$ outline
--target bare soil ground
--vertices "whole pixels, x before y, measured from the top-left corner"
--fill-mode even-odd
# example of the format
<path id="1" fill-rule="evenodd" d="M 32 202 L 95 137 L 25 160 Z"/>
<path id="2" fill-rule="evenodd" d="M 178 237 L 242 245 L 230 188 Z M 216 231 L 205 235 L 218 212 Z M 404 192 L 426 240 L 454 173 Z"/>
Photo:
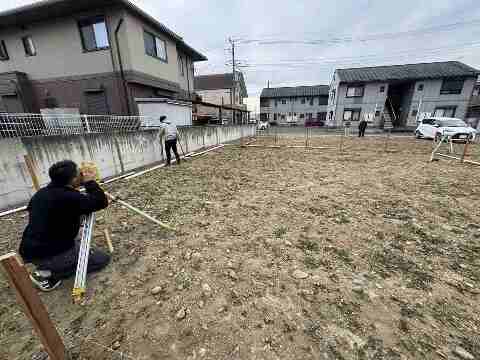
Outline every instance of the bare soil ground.
<path id="1" fill-rule="evenodd" d="M 432 142 L 392 138 L 385 153 L 382 138 L 347 139 L 344 153 L 339 152 L 338 137 L 312 138 L 312 145 L 333 147 L 325 150 L 242 148 L 232 146 L 202 156 L 176 167 L 158 170 L 132 180 L 113 183 L 106 189 L 181 230 L 178 234 L 168 233 L 113 203 L 107 220 L 101 212 L 97 221 L 95 243 L 105 249 L 101 231 L 107 223 L 112 229 L 115 249 L 112 263 L 106 270 L 88 278 L 88 297 L 82 306 L 71 304 L 72 279 L 58 290 L 41 296 L 72 354 L 73 359 L 465 359 L 480 358 L 480 168 L 451 161 L 428 162 Z M 4 278 L 0 275 L 0 359 L 30 359 L 41 347 Z M 24 213 L 0 219 L 0 253 L 16 249 L 27 219 Z M 305 139 L 290 139 L 282 141 L 301 144 Z M 258 139 L 257 144 L 273 140 Z M 478 145 L 471 150 L 478 154 Z"/>

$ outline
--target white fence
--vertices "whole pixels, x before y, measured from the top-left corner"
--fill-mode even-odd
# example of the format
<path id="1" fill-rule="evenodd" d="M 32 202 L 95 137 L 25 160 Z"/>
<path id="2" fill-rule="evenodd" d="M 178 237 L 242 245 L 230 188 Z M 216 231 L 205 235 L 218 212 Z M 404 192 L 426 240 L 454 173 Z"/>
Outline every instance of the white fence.
<path id="1" fill-rule="evenodd" d="M 0 113 L 0 138 L 9 138 L 31 136 L 72 135 L 76 135 L 92 133 L 113 132 L 123 132 L 134 131 L 148 127 L 157 116 L 126 116 L 104 115 L 88 115 L 66 114 L 16 114 Z"/>

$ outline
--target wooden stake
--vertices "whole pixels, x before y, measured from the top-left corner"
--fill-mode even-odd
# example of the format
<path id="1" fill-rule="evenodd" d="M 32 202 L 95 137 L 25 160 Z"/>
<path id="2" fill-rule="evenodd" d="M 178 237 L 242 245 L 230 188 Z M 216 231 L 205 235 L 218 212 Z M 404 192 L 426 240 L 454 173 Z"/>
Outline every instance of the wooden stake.
<path id="1" fill-rule="evenodd" d="M 15 290 L 18 301 L 23 307 L 26 314 L 29 318 L 34 328 L 51 360 L 65 360 L 68 358 L 66 352 L 65 347 L 61 338 L 51 320 L 45 307 L 33 286 L 26 269 L 15 253 L 11 253 L 4 256 L 0 257 L 0 262 L 6 274 L 11 286 Z"/>
<path id="2" fill-rule="evenodd" d="M 36 174 L 35 170 L 31 156 L 27 154 L 28 155 L 24 155 L 24 157 L 27 167 L 29 173 L 31 177 L 34 189 L 37 191 L 40 189 L 40 186 L 38 178 Z"/>
<path id="3" fill-rule="evenodd" d="M 465 160 L 465 158 L 467 154 L 469 145 L 470 145 L 470 141 L 467 140 L 464 147 L 464 150 L 461 157 L 461 162 L 464 162 Z"/>
<path id="4" fill-rule="evenodd" d="M 115 253 L 114 252 L 114 250 L 113 245 L 111 240 L 110 235 L 108 228 L 105 228 L 103 231 L 107 245 L 111 254 Z"/>

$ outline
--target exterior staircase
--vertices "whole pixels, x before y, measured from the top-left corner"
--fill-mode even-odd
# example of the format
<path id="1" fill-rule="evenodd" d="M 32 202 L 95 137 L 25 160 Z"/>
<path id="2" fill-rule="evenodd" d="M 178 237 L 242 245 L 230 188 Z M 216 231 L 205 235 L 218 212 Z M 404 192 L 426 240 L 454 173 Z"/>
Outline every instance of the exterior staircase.
<path id="1" fill-rule="evenodd" d="M 383 126 L 384 130 L 390 130 L 393 128 L 393 124 L 392 119 L 390 115 L 389 111 L 385 111 L 384 114 L 383 118 L 384 118 Z"/>
<path id="2" fill-rule="evenodd" d="M 393 114 L 393 120 L 397 120 L 394 118 L 396 117 L 395 112 L 393 108 L 393 106 L 389 98 L 387 96 L 386 102 L 384 108 L 383 116 L 384 120 L 383 129 L 389 131 L 393 129 L 393 125 L 392 116 Z"/>

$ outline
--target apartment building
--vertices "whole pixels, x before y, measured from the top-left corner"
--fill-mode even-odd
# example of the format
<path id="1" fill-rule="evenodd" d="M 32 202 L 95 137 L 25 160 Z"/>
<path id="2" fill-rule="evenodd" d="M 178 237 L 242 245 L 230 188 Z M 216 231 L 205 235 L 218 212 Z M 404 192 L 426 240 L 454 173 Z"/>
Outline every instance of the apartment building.
<path id="1" fill-rule="evenodd" d="M 331 126 L 341 126 L 345 123 L 353 124 L 362 118 L 366 118 L 373 126 L 382 127 L 388 123 L 397 128 L 410 128 L 415 127 L 419 118 L 428 115 L 454 117 L 465 119 L 467 110 L 479 71 L 461 62 L 450 61 L 442 62 L 344 69 L 337 69 L 334 73 L 330 87 L 327 122 Z"/>
<path id="2" fill-rule="evenodd" d="M 329 91 L 329 85 L 318 85 L 316 86 L 282 87 L 278 88 L 263 88 L 260 98 L 260 120 L 279 125 L 317 125 L 321 126 L 325 125 L 327 110 Z"/>
<path id="3" fill-rule="evenodd" d="M 202 75 L 195 77 L 195 92 L 201 97 L 203 102 L 212 103 L 218 105 L 226 105 L 243 110 L 247 109 L 244 100 L 248 95 L 244 77 L 242 72 L 236 72 L 236 77 L 234 81 L 233 73 Z M 226 110 L 222 112 L 222 122 L 238 122 L 242 120 L 242 116 L 247 116 L 243 112 L 236 112 L 234 121 L 232 111 Z M 200 106 L 198 108 L 199 116 L 211 117 L 212 118 L 218 117 L 218 110 L 210 107 Z"/>
<path id="4" fill-rule="evenodd" d="M 127 0 L 47 0 L 0 13 L 0 112 L 38 112 L 43 108 L 75 108 L 82 113 L 97 114 L 138 114 L 135 98 L 165 97 L 189 100 L 194 91 L 194 62 L 207 60 L 205 56 L 186 43 L 184 39 Z"/>

